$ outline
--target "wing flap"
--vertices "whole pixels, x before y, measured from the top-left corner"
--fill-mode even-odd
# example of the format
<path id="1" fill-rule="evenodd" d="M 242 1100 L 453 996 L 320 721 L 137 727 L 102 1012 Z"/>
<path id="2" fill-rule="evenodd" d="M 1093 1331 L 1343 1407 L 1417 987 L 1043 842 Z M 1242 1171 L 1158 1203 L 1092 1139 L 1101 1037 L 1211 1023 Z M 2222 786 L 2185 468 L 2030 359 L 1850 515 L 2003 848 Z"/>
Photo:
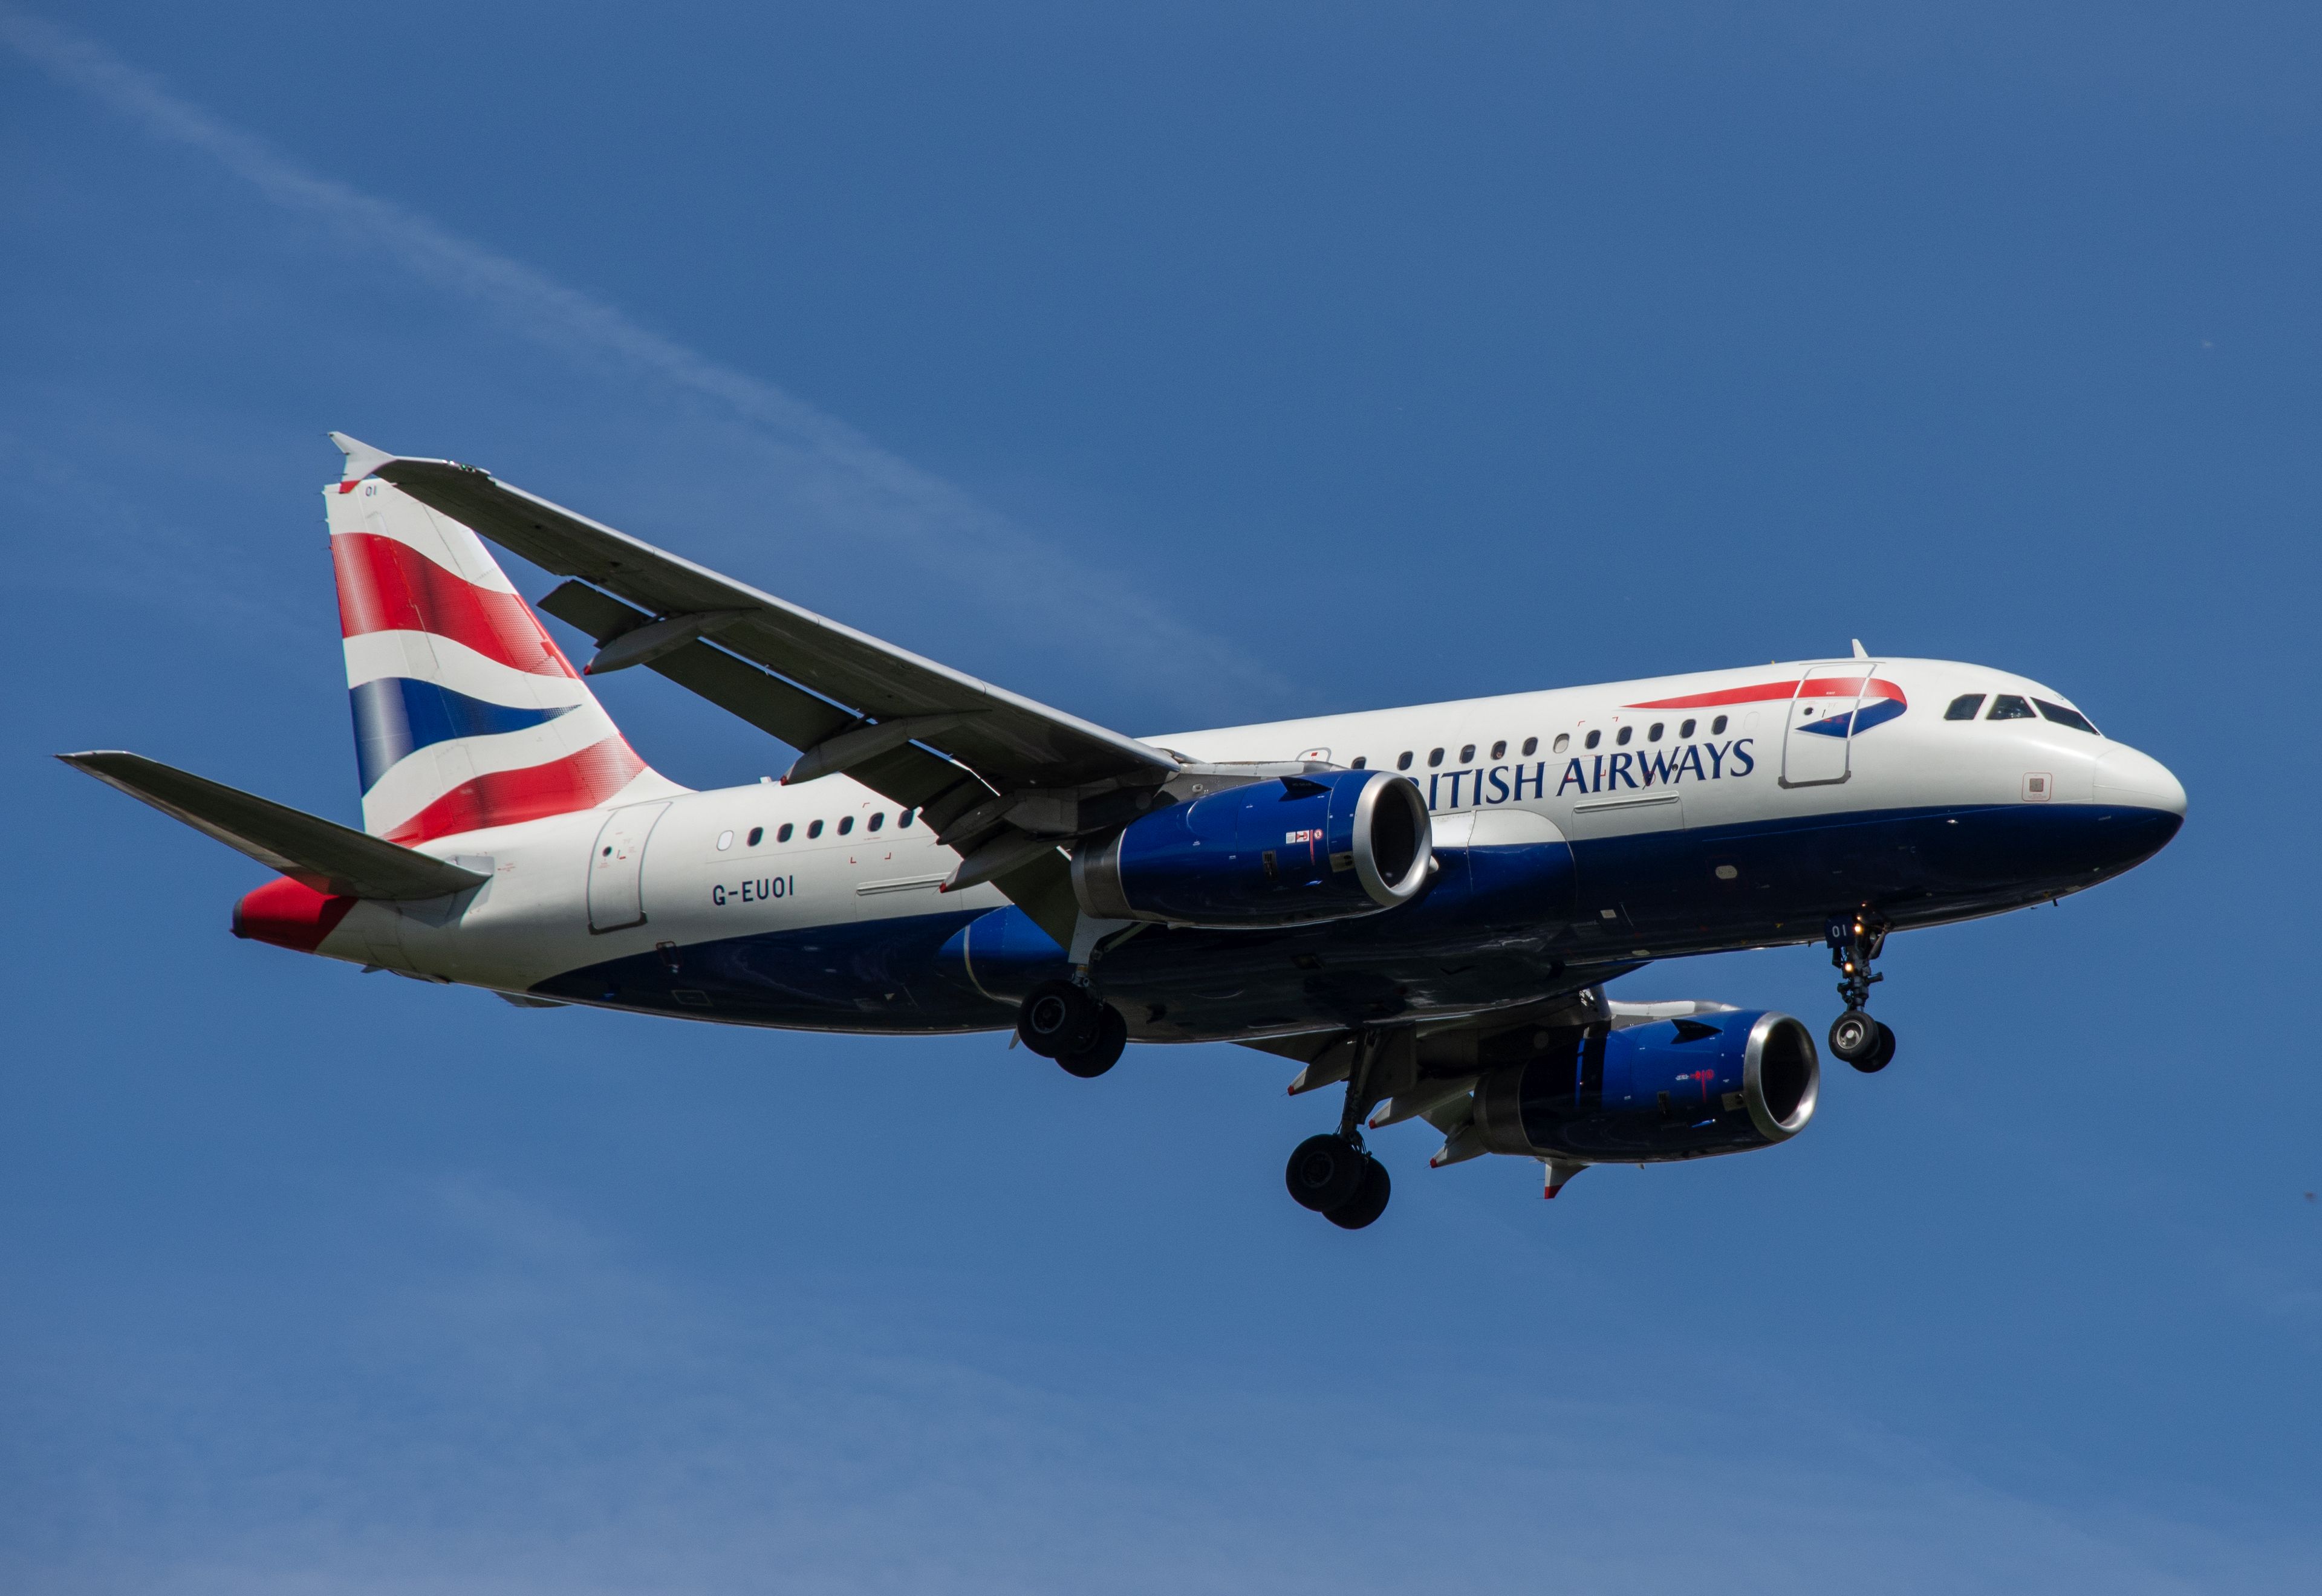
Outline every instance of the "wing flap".
<path id="1" fill-rule="evenodd" d="M 841 731 L 855 720 L 846 710 L 703 642 L 699 640 L 644 661 L 647 667 L 794 747 L 805 748 Z M 651 622 L 650 615 L 581 582 L 569 579 L 539 601 L 541 610 L 578 628 L 601 646 Z"/>
<path id="2" fill-rule="evenodd" d="M 701 639 L 646 660 L 645 666 L 795 747 L 808 749 L 846 731 L 858 717 Z M 959 815 L 995 797 L 991 787 L 963 767 L 916 745 L 905 744 L 847 768 L 850 778 L 909 808 L 920 809 L 940 835 Z M 997 886 L 1060 945 L 1071 945 L 1078 915 L 1066 861 L 1053 850 L 994 879 Z M 566 581 L 542 599 L 540 608 L 582 631 L 599 645 L 650 623 L 647 614 L 578 579 Z"/>
<path id="3" fill-rule="evenodd" d="M 413 900 L 445 896 L 481 885 L 490 878 L 385 840 L 130 752 L 101 751 L 57 755 L 59 760 L 308 887 L 331 895 L 391 900 Z"/>
<path id="4" fill-rule="evenodd" d="M 809 749 L 848 730 L 860 717 L 702 639 L 648 659 L 644 665 L 795 748 Z M 908 743 L 847 768 L 847 775 L 907 807 L 923 808 L 955 787 L 972 789 L 971 804 L 992 797 L 991 789 L 961 766 Z M 542 610 L 577 627 L 600 645 L 645 625 L 651 617 L 634 606 L 577 580 L 563 583 L 540 601 Z"/>
<path id="5" fill-rule="evenodd" d="M 983 682 L 671 554 L 497 479 L 479 469 L 442 461 L 390 458 L 374 465 L 372 473 L 544 570 L 601 588 L 655 618 L 741 611 L 716 631 L 720 646 L 869 720 L 943 713 L 968 716 L 945 734 L 940 745 L 999 789 L 1083 786 L 1141 771 L 1174 773 L 1177 763 L 1158 749 Z"/>

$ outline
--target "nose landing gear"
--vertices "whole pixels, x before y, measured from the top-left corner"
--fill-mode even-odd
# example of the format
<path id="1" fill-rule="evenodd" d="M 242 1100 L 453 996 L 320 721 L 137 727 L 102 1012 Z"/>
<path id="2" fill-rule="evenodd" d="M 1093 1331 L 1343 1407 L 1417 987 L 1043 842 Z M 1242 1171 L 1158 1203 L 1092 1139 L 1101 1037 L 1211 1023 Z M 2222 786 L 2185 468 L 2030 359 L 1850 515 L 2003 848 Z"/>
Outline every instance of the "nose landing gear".
<path id="1" fill-rule="evenodd" d="M 1866 911 L 1832 919 L 1825 931 L 1833 965 L 1842 973 L 1837 990 L 1848 1007 L 1827 1033 L 1831 1053 L 1863 1073 L 1877 1072 L 1892 1061 L 1897 1048 L 1894 1030 L 1865 1013 L 1871 986 L 1885 977 L 1870 972 L 1869 966 L 1882 950 L 1887 926 Z"/>

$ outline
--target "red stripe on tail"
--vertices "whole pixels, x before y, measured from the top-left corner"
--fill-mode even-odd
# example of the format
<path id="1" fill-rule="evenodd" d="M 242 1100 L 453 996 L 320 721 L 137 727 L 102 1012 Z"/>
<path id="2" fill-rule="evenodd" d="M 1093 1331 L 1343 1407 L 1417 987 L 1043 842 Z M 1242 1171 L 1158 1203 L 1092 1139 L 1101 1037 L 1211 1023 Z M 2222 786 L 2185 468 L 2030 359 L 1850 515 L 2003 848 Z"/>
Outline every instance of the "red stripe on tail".
<path id="1" fill-rule="evenodd" d="M 617 734 L 575 753 L 542 765 L 480 776 L 457 787 L 386 834 L 389 841 L 409 844 L 458 833 L 591 808 L 615 795 L 647 768 Z"/>
<path id="2" fill-rule="evenodd" d="M 392 630 L 421 631 L 445 636 L 501 663 L 528 673 L 575 677 L 576 673 L 519 597 L 479 587 L 395 539 L 370 534 L 341 534 L 331 538 L 343 637 Z"/>

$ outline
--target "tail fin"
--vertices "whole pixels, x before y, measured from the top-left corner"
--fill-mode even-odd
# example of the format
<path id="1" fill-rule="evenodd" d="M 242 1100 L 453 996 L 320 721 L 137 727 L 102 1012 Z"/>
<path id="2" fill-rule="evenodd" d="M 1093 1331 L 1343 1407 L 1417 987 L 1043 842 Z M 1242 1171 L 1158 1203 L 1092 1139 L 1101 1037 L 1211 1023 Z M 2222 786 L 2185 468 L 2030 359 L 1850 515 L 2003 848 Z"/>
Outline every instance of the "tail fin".
<path id="1" fill-rule="evenodd" d="M 684 790 L 650 770 L 631 748 L 473 532 L 367 473 L 393 457 L 334 433 L 347 458 L 345 479 L 325 490 L 368 833 L 402 844 Z"/>

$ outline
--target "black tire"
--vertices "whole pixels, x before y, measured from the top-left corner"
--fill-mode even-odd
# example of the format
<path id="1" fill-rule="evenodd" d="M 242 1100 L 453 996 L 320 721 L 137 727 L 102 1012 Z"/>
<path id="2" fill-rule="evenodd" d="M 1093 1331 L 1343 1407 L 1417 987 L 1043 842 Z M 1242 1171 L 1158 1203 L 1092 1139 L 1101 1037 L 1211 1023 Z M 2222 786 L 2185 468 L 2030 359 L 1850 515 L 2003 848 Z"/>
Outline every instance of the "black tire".
<path id="1" fill-rule="evenodd" d="M 1827 1037 L 1830 1051 L 1833 1056 L 1859 1069 L 1864 1068 L 1864 1062 L 1874 1054 L 1879 1044 L 1879 1032 L 1885 1028 L 1861 1010 L 1850 1008 L 1833 1023 Z"/>
<path id="2" fill-rule="evenodd" d="M 1108 1072 L 1120 1059 L 1128 1040 L 1127 1023 L 1120 1011 L 1110 1004 L 1101 1004 L 1097 1033 L 1093 1043 L 1087 1049 L 1056 1054 L 1056 1062 L 1069 1074 L 1084 1079 L 1093 1079 Z"/>
<path id="3" fill-rule="evenodd" d="M 1294 1200 L 1311 1210 L 1327 1214 L 1352 1199 L 1360 1190 L 1369 1159 L 1349 1141 L 1334 1134 L 1312 1136 L 1301 1143 L 1294 1152 L 1285 1169 L 1285 1183 Z"/>
<path id="4" fill-rule="evenodd" d="M 1026 1047 L 1039 1056 L 1055 1059 L 1067 1053 L 1085 1051 L 1095 1039 L 1102 1018 L 1101 1007 L 1085 990 L 1069 981 L 1053 980 L 1038 985 L 1020 1005 L 1017 1033 Z"/>
<path id="5" fill-rule="evenodd" d="M 1365 1158 L 1366 1167 L 1361 1183 L 1355 1195 L 1343 1204 L 1328 1211 L 1324 1217 L 1336 1226 L 1351 1230 L 1367 1227 L 1383 1215 L 1391 1196 L 1391 1181 L 1385 1166 L 1376 1158 Z"/>
<path id="6" fill-rule="evenodd" d="M 1892 1029 L 1882 1022 L 1876 1025 L 1875 1046 L 1868 1057 L 1860 1061 L 1850 1061 L 1860 1072 L 1874 1073 L 1885 1068 L 1894 1058 L 1897 1049 L 1897 1038 Z"/>

